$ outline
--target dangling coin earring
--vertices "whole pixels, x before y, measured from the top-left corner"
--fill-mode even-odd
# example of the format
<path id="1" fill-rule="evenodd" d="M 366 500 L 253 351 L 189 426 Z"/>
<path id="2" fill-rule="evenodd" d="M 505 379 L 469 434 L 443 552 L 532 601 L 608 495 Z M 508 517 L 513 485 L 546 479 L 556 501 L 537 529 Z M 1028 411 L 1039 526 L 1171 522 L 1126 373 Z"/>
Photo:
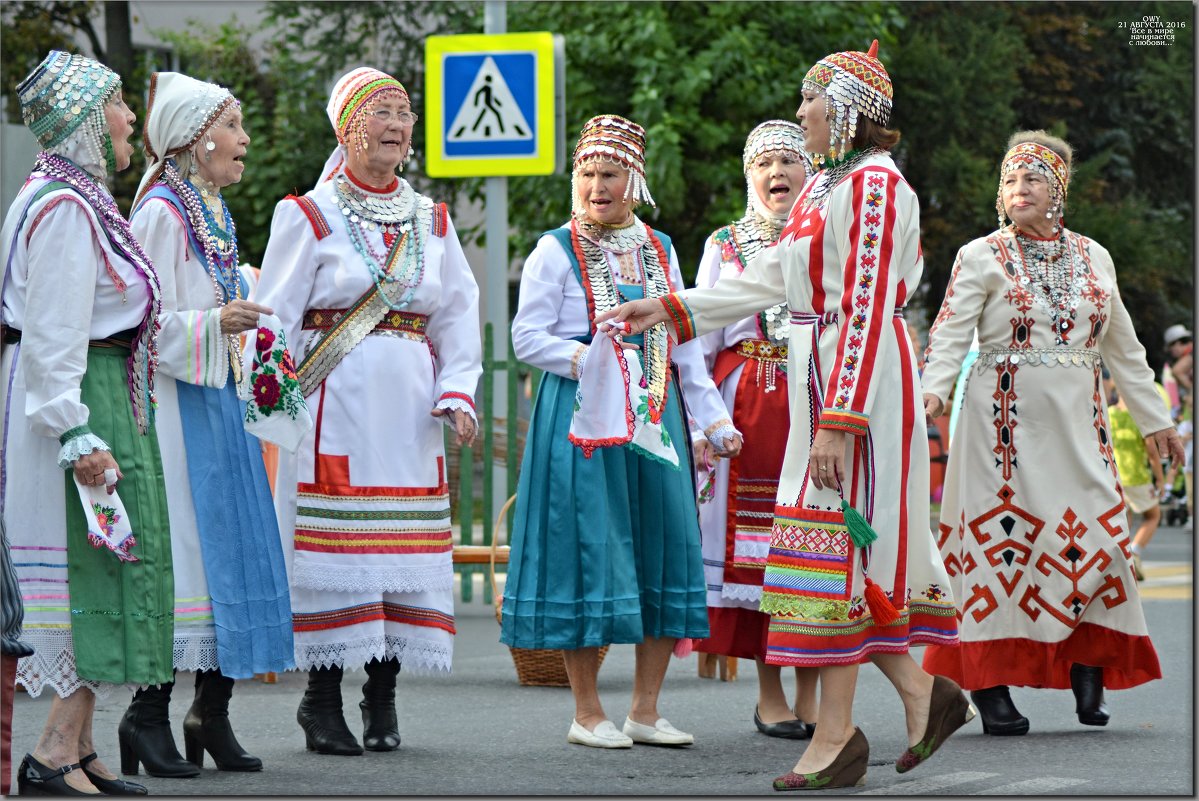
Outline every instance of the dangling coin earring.
<path id="1" fill-rule="evenodd" d="M 206 153 L 205 154 L 205 162 L 211 162 L 212 158 L 212 153 L 216 147 L 215 143 L 211 139 L 207 139 L 205 146 Z"/>

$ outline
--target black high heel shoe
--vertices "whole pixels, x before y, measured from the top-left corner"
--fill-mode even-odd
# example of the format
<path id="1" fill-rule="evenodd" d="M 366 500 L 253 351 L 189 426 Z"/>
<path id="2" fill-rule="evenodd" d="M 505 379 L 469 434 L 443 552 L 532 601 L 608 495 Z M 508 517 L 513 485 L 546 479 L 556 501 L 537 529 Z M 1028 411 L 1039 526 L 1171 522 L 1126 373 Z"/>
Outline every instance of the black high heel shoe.
<path id="1" fill-rule="evenodd" d="M 1076 711 L 1079 721 L 1085 725 L 1106 726 L 1110 719 L 1110 714 L 1104 699 L 1103 668 L 1074 663 L 1071 667 L 1070 674 L 1072 691 L 1076 699 Z"/>
<path id="2" fill-rule="evenodd" d="M 1010 696 L 1009 688 L 1003 684 L 993 687 L 970 692 L 970 698 L 980 714 L 984 733 L 996 736 L 1021 736 L 1029 731 L 1029 720 L 1018 712 Z"/>
<path id="3" fill-rule="evenodd" d="M 297 711 L 297 721 L 305 732 L 306 748 L 323 754 L 344 755 L 363 755 L 363 748 L 349 730 L 342 712 L 341 682 L 343 671 L 340 666 L 326 668 L 310 668 L 307 688 Z"/>
<path id="4" fill-rule="evenodd" d="M 229 721 L 228 708 L 235 681 L 216 671 L 197 671 L 195 699 L 183 722 L 184 741 L 186 760 L 202 768 L 205 750 L 211 755 L 219 770 L 249 772 L 262 770 L 262 760 L 246 752 L 236 739 Z"/>
<path id="5" fill-rule="evenodd" d="M 87 796 L 96 795 L 76 789 L 65 782 L 65 774 L 80 769 L 80 763 L 74 763 L 54 769 L 41 764 L 30 754 L 26 754 L 19 767 L 17 779 L 19 795 L 56 796 Z"/>
<path id="6" fill-rule="evenodd" d="M 94 752 L 81 758 L 79 763 L 83 772 L 95 787 L 105 795 L 147 795 L 148 791 L 146 787 L 140 784 L 119 779 L 107 779 L 89 770 L 87 765 L 98 758 L 97 754 Z"/>
<path id="7" fill-rule="evenodd" d="M 157 686 L 151 686 L 137 691 L 118 725 L 121 773 L 137 776 L 140 762 L 151 776 L 167 778 L 190 778 L 200 775 L 200 768 L 184 759 L 177 749 L 172 732 L 169 717 L 169 704 L 174 681 Z"/>

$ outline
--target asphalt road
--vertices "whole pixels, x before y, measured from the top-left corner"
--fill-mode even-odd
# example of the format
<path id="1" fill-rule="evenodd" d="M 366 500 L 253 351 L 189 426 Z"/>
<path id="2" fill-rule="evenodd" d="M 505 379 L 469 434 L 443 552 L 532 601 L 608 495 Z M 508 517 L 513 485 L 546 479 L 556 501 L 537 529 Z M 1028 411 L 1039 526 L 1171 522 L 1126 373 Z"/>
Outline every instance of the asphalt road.
<path id="1" fill-rule="evenodd" d="M 271 795 L 276 796 L 417 795 L 645 795 L 716 796 L 773 795 L 770 779 L 790 769 L 804 745 L 757 734 L 751 722 L 757 689 L 752 666 L 742 661 L 738 681 L 698 679 L 696 657 L 672 659 L 660 709 L 678 727 L 696 734 L 694 747 L 678 750 L 636 746 L 632 750 L 605 751 L 566 744 L 565 738 L 573 710 L 569 690 L 518 686 L 509 652 L 500 643 L 492 609 L 478 601 L 459 607 L 454 674 L 444 678 L 400 676 L 399 705 L 403 743 L 398 752 L 346 758 L 308 753 L 294 715 L 306 677 L 296 673 L 280 675 L 278 683 L 239 682 L 230 714 L 242 744 L 266 763 L 260 774 L 217 772 L 209 761 L 197 780 L 141 778 L 154 795 Z M 1163 666 L 1164 680 L 1107 695 L 1113 721 L 1104 729 L 1077 723 L 1070 692 L 1013 688 L 1015 704 L 1031 719 L 1031 733 L 1018 739 L 983 736 L 978 720 L 967 725 L 931 761 L 909 774 L 896 774 L 893 763 L 906 746 L 901 703 L 876 668 L 863 666 L 854 714 L 871 744 L 871 765 L 865 786 L 850 792 L 860 795 L 1194 795 L 1194 703 L 1192 575 L 1192 530 L 1175 528 L 1160 530 L 1144 561 L 1149 577 L 1142 586 L 1149 627 Z M 608 714 L 620 725 L 628 709 L 633 661 L 632 646 L 615 646 L 600 671 L 600 689 Z M 129 696 L 123 690 L 97 704 L 94 737 L 111 768 L 118 766 L 116 728 Z M 44 720 L 49 698 L 31 699 L 20 693 L 14 717 L 14 757 L 32 749 Z M 171 717 L 182 749 L 181 722 L 190 701 L 192 677 L 182 673 Z M 352 673 L 346 678 L 347 721 L 360 732 L 356 706 L 362 673 Z"/>

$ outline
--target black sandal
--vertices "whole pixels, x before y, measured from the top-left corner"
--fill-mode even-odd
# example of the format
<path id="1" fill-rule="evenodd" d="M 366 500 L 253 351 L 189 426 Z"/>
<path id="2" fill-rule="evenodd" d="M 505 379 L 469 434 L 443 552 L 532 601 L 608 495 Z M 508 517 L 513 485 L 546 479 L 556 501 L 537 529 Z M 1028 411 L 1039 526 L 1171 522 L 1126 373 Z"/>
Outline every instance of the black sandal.
<path id="1" fill-rule="evenodd" d="M 79 764 L 84 773 L 96 788 L 106 795 L 147 795 L 148 791 L 146 787 L 140 784 L 118 779 L 107 779 L 87 769 L 87 765 L 98 758 L 97 753 L 94 752 L 81 758 Z"/>
<path id="2" fill-rule="evenodd" d="M 65 774 L 81 768 L 79 763 L 74 763 L 55 769 L 43 765 L 27 753 L 19 766 L 17 778 L 19 795 L 72 796 L 86 796 L 95 795 L 74 788 L 65 782 Z"/>

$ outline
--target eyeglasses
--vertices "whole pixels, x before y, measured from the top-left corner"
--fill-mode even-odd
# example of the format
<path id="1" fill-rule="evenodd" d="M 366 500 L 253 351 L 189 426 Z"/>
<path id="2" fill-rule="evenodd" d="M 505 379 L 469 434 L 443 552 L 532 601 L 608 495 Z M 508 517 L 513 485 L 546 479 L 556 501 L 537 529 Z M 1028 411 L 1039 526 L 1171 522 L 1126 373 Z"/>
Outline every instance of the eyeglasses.
<path id="1" fill-rule="evenodd" d="M 370 112 L 370 116 L 377 121 L 386 124 L 390 124 L 393 119 L 397 120 L 402 126 L 409 127 L 413 126 L 418 120 L 418 115 L 410 111 L 401 111 L 397 112 L 387 109 L 379 109 Z"/>

